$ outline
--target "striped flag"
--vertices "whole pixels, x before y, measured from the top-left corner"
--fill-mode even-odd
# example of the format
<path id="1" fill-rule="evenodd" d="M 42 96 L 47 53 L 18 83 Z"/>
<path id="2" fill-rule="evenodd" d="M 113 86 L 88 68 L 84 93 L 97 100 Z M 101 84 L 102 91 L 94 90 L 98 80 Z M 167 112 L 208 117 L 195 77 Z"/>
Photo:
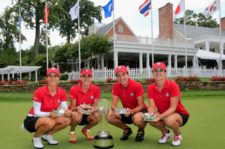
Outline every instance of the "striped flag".
<path id="1" fill-rule="evenodd" d="M 139 12 L 145 16 L 145 17 L 148 16 L 151 9 L 151 0 L 145 0 L 145 2 L 139 6 Z"/>
<path id="2" fill-rule="evenodd" d="M 207 16 L 210 16 L 211 15 L 219 9 L 219 4 L 217 0 L 214 1 L 205 9 L 203 14 Z"/>
<path id="3" fill-rule="evenodd" d="M 177 15 L 184 11 L 185 11 L 185 0 L 181 0 L 179 4 L 176 8 L 175 13 L 175 15 Z"/>
<path id="4" fill-rule="evenodd" d="M 44 24 L 46 25 L 48 23 L 48 19 L 49 13 L 48 5 L 45 5 L 44 14 Z"/>

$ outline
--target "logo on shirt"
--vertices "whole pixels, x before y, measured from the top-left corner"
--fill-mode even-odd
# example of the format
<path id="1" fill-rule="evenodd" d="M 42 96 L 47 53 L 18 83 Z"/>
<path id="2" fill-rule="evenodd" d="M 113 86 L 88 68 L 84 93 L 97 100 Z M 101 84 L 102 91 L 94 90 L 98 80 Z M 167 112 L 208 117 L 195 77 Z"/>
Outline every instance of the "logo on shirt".
<path id="1" fill-rule="evenodd" d="M 169 93 L 168 92 L 164 95 L 167 97 L 169 97 Z"/>
<path id="2" fill-rule="evenodd" d="M 130 96 L 134 96 L 134 93 L 130 93 Z"/>
<path id="3" fill-rule="evenodd" d="M 92 99 L 94 99 L 94 96 L 92 95 L 89 97 Z"/>

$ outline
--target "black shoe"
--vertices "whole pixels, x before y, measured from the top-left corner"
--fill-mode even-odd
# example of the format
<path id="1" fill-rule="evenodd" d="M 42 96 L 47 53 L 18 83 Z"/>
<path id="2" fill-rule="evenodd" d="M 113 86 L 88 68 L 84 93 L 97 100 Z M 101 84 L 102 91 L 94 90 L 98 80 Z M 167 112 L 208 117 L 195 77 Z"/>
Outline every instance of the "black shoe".
<path id="1" fill-rule="evenodd" d="M 140 130 L 140 128 L 137 132 L 137 134 L 135 140 L 136 142 L 140 142 L 144 140 L 144 136 L 145 134 L 144 130 Z"/>
<path id="2" fill-rule="evenodd" d="M 131 127 L 130 129 L 129 126 L 126 130 L 125 128 L 122 136 L 120 139 L 120 140 L 124 141 L 128 139 L 128 138 L 132 133 Z"/>

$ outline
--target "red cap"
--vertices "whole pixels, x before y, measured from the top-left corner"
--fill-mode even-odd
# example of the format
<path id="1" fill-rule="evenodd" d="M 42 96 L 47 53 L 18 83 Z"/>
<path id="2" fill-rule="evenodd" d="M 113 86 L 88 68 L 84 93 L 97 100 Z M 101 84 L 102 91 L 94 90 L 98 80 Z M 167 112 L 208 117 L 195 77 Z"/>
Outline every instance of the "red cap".
<path id="1" fill-rule="evenodd" d="M 54 73 L 58 76 L 60 76 L 60 72 L 59 69 L 55 68 L 51 67 L 53 68 L 49 68 L 47 71 L 47 75 L 51 74 L 49 73 Z"/>
<path id="2" fill-rule="evenodd" d="M 115 68 L 115 74 L 119 73 L 117 72 L 122 72 L 127 73 L 128 71 L 126 66 L 122 65 L 121 65 Z"/>
<path id="3" fill-rule="evenodd" d="M 90 69 L 85 69 L 87 68 L 83 69 L 82 69 L 80 73 L 80 76 L 89 75 L 89 76 L 93 76 L 92 70 Z"/>
<path id="4" fill-rule="evenodd" d="M 162 62 L 158 62 L 154 64 L 152 68 L 152 70 L 154 70 L 158 68 L 160 68 L 164 70 L 166 70 L 166 65 Z"/>

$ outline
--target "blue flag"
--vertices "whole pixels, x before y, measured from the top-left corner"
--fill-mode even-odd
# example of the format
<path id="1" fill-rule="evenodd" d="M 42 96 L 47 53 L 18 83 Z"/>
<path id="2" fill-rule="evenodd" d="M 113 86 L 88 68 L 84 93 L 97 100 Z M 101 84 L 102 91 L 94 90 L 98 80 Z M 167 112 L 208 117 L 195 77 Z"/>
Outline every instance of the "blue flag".
<path id="1" fill-rule="evenodd" d="M 18 24 L 19 30 L 21 30 L 21 26 L 22 20 L 23 20 L 21 16 L 19 16 L 18 19 Z"/>
<path id="2" fill-rule="evenodd" d="M 114 2 L 115 1 L 111 0 L 104 6 L 103 5 L 104 15 L 105 13 L 105 18 L 111 17 L 112 16 L 112 12 L 114 9 Z"/>

